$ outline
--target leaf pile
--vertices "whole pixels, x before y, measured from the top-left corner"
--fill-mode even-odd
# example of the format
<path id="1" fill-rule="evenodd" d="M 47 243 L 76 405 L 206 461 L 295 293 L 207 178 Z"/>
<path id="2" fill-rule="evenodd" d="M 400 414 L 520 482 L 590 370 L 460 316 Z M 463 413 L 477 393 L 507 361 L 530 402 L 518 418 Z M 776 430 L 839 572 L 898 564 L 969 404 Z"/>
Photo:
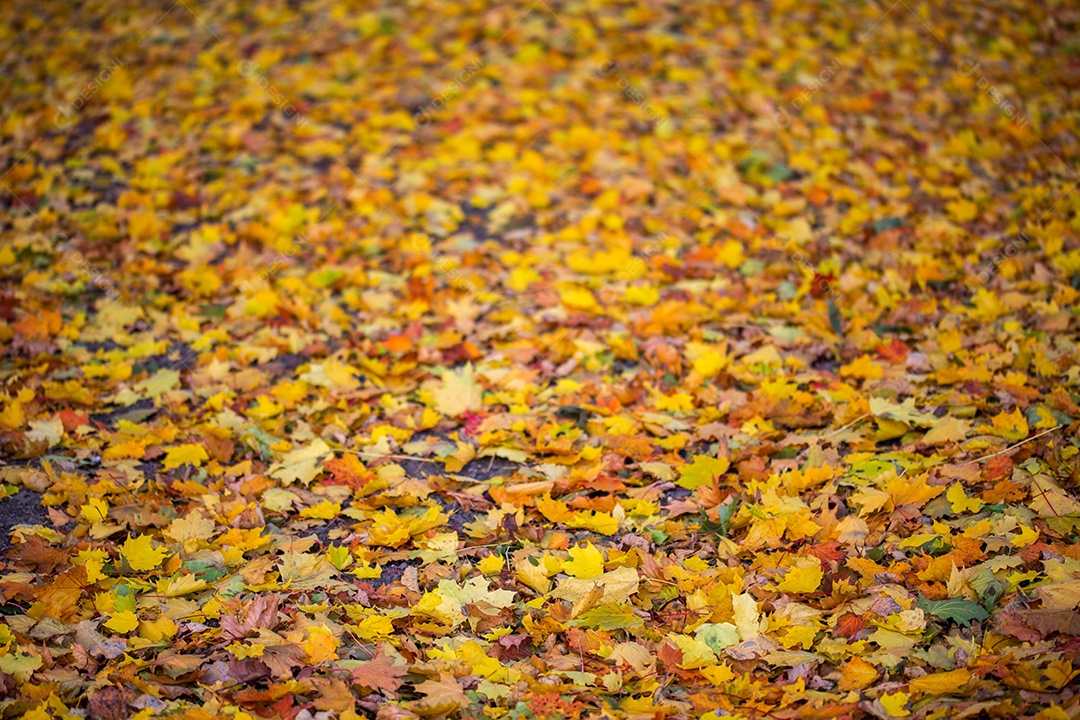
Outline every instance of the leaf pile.
<path id="1" fill-rule="evenodd" d="M 3 27 L 0 220 L 0 496 L 40 492 L 48 520 L 15 525 L 0 570 L 0 713 L 6 718 L 581 718 L 1077 717 L 1080 638 L 1080 417 L 1077 10 L 1067 3 L 764 3 L 334 3 L 321 1 L 199 4 L 19 2 Z"/>

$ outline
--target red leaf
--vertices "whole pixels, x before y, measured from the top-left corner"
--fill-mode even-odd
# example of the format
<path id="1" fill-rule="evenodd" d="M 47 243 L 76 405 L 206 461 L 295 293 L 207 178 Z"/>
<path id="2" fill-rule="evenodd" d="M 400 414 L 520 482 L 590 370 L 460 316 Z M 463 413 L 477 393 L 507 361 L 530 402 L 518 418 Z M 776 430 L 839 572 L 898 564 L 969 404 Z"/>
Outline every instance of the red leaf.
<path id="1" fill-rule="evenodd" d="M 677 667 L 683 660 L 683 651 L 670 642 L 664 642 L 658 653 L 658 657 L 663 664 L 668 667 Z"/>
<path id="2" fill-rule="evenodd" d="M 855 636 L 864 626 L 863 616 L 852 613 L 847 613 L 839 618 L 836 626 L 833 631 L 834 636 L 850 638 Z"/>
<path id="3" fill-rule="evenodd" d="M 887 361 L 893 363 L 899 363 L 904 361 L 911 350 L 906 344 L 897 338 L 893 338 L 891 342 L 887 345 L 879 345 L 876 350 L 881 357 Z"/>

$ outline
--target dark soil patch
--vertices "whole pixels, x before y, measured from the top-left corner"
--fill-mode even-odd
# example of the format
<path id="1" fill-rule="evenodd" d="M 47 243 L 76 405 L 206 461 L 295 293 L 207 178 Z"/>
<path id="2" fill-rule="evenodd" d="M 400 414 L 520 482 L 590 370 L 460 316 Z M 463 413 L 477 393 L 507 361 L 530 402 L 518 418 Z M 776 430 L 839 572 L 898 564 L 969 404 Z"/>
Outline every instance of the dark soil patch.
<path id="1" fill-rule="evenodd" d="M 688 498 L 693 494 L 691 490 L 680 487 L 675 487 L 665 492 L 663 497 L 665 501 L 680 500 Z"/>
<path id="2" fill-rule="evenodd" d="M 440 474 L 443 468 L 441 463 L 430 460 L 404 459 L 398 459 L 395 462 L 402 467 L 408 477 L 425 478 L 431 475 Z"/>
<path id="3" fill-rule="evenodd" d="M 521 465 L 499 457 L 486 457 L 474 460 L 468 463 L 456 474 L 476 480 L 484 481 L 500 476 L 512 476 Z"/>
<path id="4" fill-rule="evenodd" d="M 464 465 L 460 471 L 451 474 L 461 476 L 480 481 L 484 481 L 500 476 L 512 476 L 521 465 L 499 457 L 483 457 L 475 459 Z M 395 462 L 403 468 L 408 477 L 425 478 L 432 475 L 446 475 L 445 468 L 442 462 L 426 459 L 397 459 Z M 431 437 L 446 439 L 434 433 L 419 433 L 413 437 L 413 441 L 422 440 Z"/>
<path id="5" fill-rule="evenodd" d="M 337 529 L 347 529 L 353 521 L 347 518 L 339 516 L 327 522 L 312 529 L 312 533 L 316 536 L 323 548 L 328 547 L 333 544 L 329 537 L 330 532 Z M 343 509 L 349 507 L 350 503 L 346 501 L 343 506 Z"/>
<path id="6" fill-rule="evenodd" d="M 25 489 L 21 489 L 13 496 L 0 501 L 0 554 L 7 552 L 11 545 L 9 532 L 14 526 L 23 525 L 48 524 L 48 516 L 46 510 L 41 504 L 42 494 Z"/>
<path id="7" fill-rule="evenodd" d="M 381 566 L 382 572 L 380 577 L 369 581 L 375 589 L 380 589 L 400 580 L 407 569 L 412 566 L 419 568 L 421 563 L 417 560 L 400 560 L 387 562 Z"/>
<path id="8" fill-rule="evenodd" d="M 278 356 L 266 364 L 263 368 L 274 374 L 283 373 L 292 373 L 299 367 L 304 364 L 310 362 L 309 358 L 302 355 L 290 353 L 286 353 Z"/>
<path id="9" fill-rule="evenodd" d="M 107 413 L 95 413 L 90 415 L 91 421 L 111 427 L 120 421 L 125 419 L 136 423 L 144 421 L 151 416 L 157 413 L 153 399 L 142 399 L 129 406 Z"/>
<path id="10" fill-rule="evenodd" d="M 459 503 L 454 500 L 444 500 L 440 497 L 435 497 L 443 511 L 449 514 L 449 518 L 445 526 L 455 532 L 463 532 L 466 525 L 475 521 L 476 517 L 476 512 L 463 509 Z"/>

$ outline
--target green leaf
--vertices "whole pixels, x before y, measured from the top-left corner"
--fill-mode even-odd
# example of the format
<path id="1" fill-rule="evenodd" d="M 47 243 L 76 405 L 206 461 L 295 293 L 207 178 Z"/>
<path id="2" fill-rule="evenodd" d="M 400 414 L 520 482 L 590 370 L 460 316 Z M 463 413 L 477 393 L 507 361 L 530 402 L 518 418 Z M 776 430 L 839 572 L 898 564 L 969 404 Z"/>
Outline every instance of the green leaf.
<path id="1" fill-rule="evenodd" d="M 114 591 L 114 605 L 117 611 L 134 611 L 136 608 L 136 594 L 133 588 L 125 582 L 121 582 L 116 585 Z"/>
<path id="2" fill-rule="evenodd" d="M 793 171 L 783 163 L 778 163 L 767 170 L 764 175 L 777 182 L 782 182 L 795 176 L 795 172 Z"/>
<path id="3" fill-rule="evenodd" d="M 722 505 L 717 508 L 717 516 L 718 520 L 715 522 L 702 513 L 701 527 L 703 531 L 709 532 L 724 537 L 728 536 L 731 521 L 737 512 L 740 502 L 736 497 L 730 502 Z"/>
<path id="4" fill-rule="evenodd" d="M 981 621 L 989 618 L 989 613 L 981 606 L 975 602 L 956 599 L 951 599 L 940 601 L 931 601 L 920 593 L 917 606 L 929 614 L 940 619 L 951 620 L 965 627 L 969 626 L 974 621 Z"/>
<path id="5" fill-rule="evenodd" d="M 271 446 L 279 442 L 280 439 L 268 434 L 253 424 L 249 424 L 244 431 L 244 436 L 249 436 L 255 443 L 260 454 L 261 459 L 265 461 L 271 461 L 273 457 Z"/>
<path id="6" fill-rule="evenodd" d="M 875 234 L 881 233 L 886 230 L 905 226 L 903 218 L 891 217 L 887 217 L 878 220 L 873 223 L 873 230 Z"/>
<path id="7" fill-rule="evenodd" d="M 0 670 L 3 674 L 13 676 L 22 682 L 26 682 L 35 670 L 42 666 L 43 660 L 40 656 L 23 654 L 19 649 L 0 656 Z"/>
<path id="8" fill-rule="evenodd" d="M 838 336 L 843 337 L 843 319 L 839 310 L 832 297 L 828 298 L 828 319 L 833 330 Z"/>

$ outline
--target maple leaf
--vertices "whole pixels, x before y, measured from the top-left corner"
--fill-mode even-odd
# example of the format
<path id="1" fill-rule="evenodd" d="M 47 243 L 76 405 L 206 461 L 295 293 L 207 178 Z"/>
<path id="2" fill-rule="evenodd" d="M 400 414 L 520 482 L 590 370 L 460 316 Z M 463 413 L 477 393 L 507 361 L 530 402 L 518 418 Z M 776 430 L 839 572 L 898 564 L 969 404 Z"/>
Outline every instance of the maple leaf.
<path id="1" fill-rule="evenodd" d="M 165 548 L 154 548 L 152 536 L 146 535 L 141 535 L 136 537 L 128 538 L 121 549 L 121 553 L 132 569 L 139 572 L 149 571 L 158 568 L 169 553 Z"/>
<path id="2" fill-rule="evenodd" d="M 119 634 L 125 634 L 135 629 L 139 624 L 139 620 L 137 616 L 133 611 L 125 610 L 113 614 L 104 624 L 105 627 Z"/>
<path id="3" fill-rule="evenodd" d="M 665 640 L 674 644 L 682 652 L 678 662 L 679 667 L 689 670 L 715 665 L 718 659 L 708 644 L 703 641 L 687 635 L 672 633 Z"/>
<path id="4" fill-rule="evenodd" d="M 329 628 L 322 626 L 312 626 L 307 628 L 307 637 L 300 645 L 307 657 L 308 663 L 317 664 L 338 658 L 336 651 L 339 644 L 337 639 Z"/>
<path id="5" fill-rule="evenodd" d="M 974 220 L 978 213 L 978 206 L 974 203 L 965 199 L 960 199 L 946 203 L 946 210 L 951 217 L 959 222 L 965 223 Z"/>
<path id="6" fill-rule="evenodd" d="M 897 692 L 883 694 L 877 701 L 890 717 L 905 717 L 911 714 L 906 706 L 909 700 L 909 694 L 898 691 Z"/>
<path id="7" fill-rule="evenodd" d="M 184 517 L 173 520 L 165 531 L 166 535 L 179 543 L 188 540 L 204 540 L 209 538 L 213 535 L 216 525 L 215 521 L 200 512 L 196 511 L 188 514 Z"/>
<path id="8" fill-rule="evenodd" d="M 905 361 L 911 349 L 910 347 L 897 338 L 893 338 L 891 342 L 887 345 L 879 345 L 876 349 L 880 356 L 889 363 L 899 363 Z"/>
<path id="9" fill-rule="evenodd" d="M 199 466 L 205 461 L 209 459 L 205 449 L 201 445 L 191 444 L 185 444 L 168 449 L 162 465 L 167 469 L 174 469 L 185 464 L 189 464 Z"/>
<path id="10" fill-rule="evenodd" d="M 853 637 L 864 628 L 864 619 L 862 615 L 858 615 L 854 613 L 846 613 L 838 619 L 833 634 L 840 637 Z"/>
<path id="11" fill-rule="evenodd" d="M 893 403 L 881 398 L 874 398 L 870 400 L 870 412 L 877 417 L 894 420 L 910 425 L 925 427 L 935 425 L 938 421 L 937 417 L 931 413 L 922 412 L 915 408 L 915 398 L 909 398 L 900 404 Z"/>
<path id="12" fill-rule="evenodd" d="M 386 693 L 396 693 L 403 683 L 402 679 L 407 671 L 407 667 L 402 667 L 395 664 L 390 656 L 385 654 L 379 654 L 369 662 L 354 668 L 350 672 L 352 684 L 371 690 Z"/>
<path id="13" fill-rule="evenodd" d="M 637 592 L 640 586 L 639 574 L 632 568 L 622 567 L 588 579 L 568 578 L 560 581 L 555 589 L 549 594 L 553 597 L 569 601 L 573 604 L 577 603 L 595 588 L 602 587 L 601 601 L 608 603 L 619 603 L 626 602 L 630 596 Z"/>
<path id="14" fill-rule="evenodd" d="M 289 589 L 298 590 L 331 589 L 343 585 L 340 581 L 336 580 L 337 570 L 328 562 L 318 555 L 294 552 L 286 552 L 281 557 L 278 565 L 282 586 Z"/>
<path id="15" fill-rule="evenodd" d="M 727 458 L 715 458 L 707 456 L 696 456 L 691 464 L 680 469 L 680 477 L 676 482 L 676 484 L 687 489 L 693 489 L 712 484 L 715 478 L 722 476 L 728 469 L 730 464 Z"/>
<path id="16" fill-rule="evenodd" d="M 152 48 L 135 71 L 126 52 L 107 57 L 110 29 L 44 0 L 43 13 L 65 21 L 8 23 L 9 76 L 50 80 L 5 87 L 0 265 L 0 667 L 8 716 L 116 718 L 152 714 L 164 700 L 171 715 L 448 717 L 830 717 L 927 718 L 994 713 L 1053 720 L 1075 713 L 1075 656 L 1080 647 L 1078 467 L 1080 243 L 1076 234 L 1080 197 L 1054 157 L 1072 162 L 1075 89 L 1059 43 L 1033 42 L 1032 30 L 1062 26 L 1061 5 L 1026 2 L 955 18 L 855 4 L 800 4 L 799 23 L 759 0 L 737 5 L 571 3 L 531 12 L 433 2 L 420 14 L 383 6 L 310 15 L 303 3 L 237 8 L 204 24 L 145 4 L 121 3 L 119 14 Z M 942 73 L 937 33 L 980 52 Z M 403 81 L 416 65 L 447 67 L 429 87 Z"/>
<path id="17" fill-rule="evenodd" d="M 572 546 L 568 551 L 570 558 L 563 566 L 565 571 L 573 577 L 585 579 L 601 575 L 604 570 L 604 562 L 602 553 L 594 547 L 591 542 L 586 547 Z"/>
<path id="18" fill-rule="evenodd" d="M 842 677 L 838 685 L 842 690 L 849 691 L 861 690 L 869 686 L 878 678 L 879 672 L 877 668 L 861 657 L 856 656 L 851 658 L 840 666 Z"/>
<path id="19" fill-rule="evenodd" d="M 958 483 L 954 483 L 946 493 L 946 498 L 949 502 L 953 513 L 970 512 L 977 512 L 981 509 L 983 504 L 981 500 L 969 498 L 965 492 L 963 487 Z"/>
<path id="20" fill-rule="evenodd" d="M 950 416 L 946 416 L 939 419 L 923 437 L 922 442 L 928 445 L 940 445 L 952 442 L 959 442 L 965 439 L 970 430 L 970 424 L 966 421 Z"/>
<path id="21" fill-rule="evenodd" d="M 949 694 L 955 693 L 968 683 L 972 676 L 970 671 L 964 668 L 956 669 L 956 670 L 934 673 L 917 678 L 911 681 L 908 686 L 910 691 L 936 695 Z"/>
<path id="22" fill-rule="evenodd" d="M 571 621 L 571 625 L 586 627 L 607 631 L 616 630 L 632 630 L 644 627 L 644 620 L 634 612 L 629 605 L 606 603 L 583 612 Z"/>
<path id="23" fill-rule="evenodd" d="M 270 468 L 269 475 L 287 484 L 298 481 L 306 485 L 311 483 L 321 470 L 322 461 L 332 453 L 329 447 L 322 439 L 317 439 L 308 445 L 289 452 Z"/>
<path id="24" fill-rule="evenodd" d="M 346 485 L 355 489 L 361 489 L 375 477 L 373 473 L 369 472 L 356 455 L 346 453 L 340 458 L 332 458 L 324 461 L 323 466 L 331 475 L 331 483 Z"/>
<path id="25" fill-rule="evenodd" d="M 815 559 L 798 559 L 794 567 L 788 569 L 783 579 L 778 585 L 778 589 L 784 592 L 801 593 L 811 593 L 818 589 L 824 576 L 820 562 Z"/>
<path id="26" fill-rule="evenodd" d="M 444 371 L 441 378 L 441 383 L 432 390 L 432 395 L 435 401 L 435 408 L 441 413 L 449 417 L 459 417 L 467 413 L 479 411 L 483 408 L 483 390 L 476 381 L 474 369 L 471 363 L 467 363 L 459 372 Z"/>
<path id="27" fill-rule="evenodd" d="M 235 639 L 243 639 L 259 628 L 273 629 L 276 624 L 280 597 L 274 593 L 270 595 L 260 595 L 252 599 L 250 603 L 244 607 L 240 613 L 222 615 L 219 620 L 220 626 L 223 632 L 227 637 Z"/>
<path id="28" fill-rule="evenodd" d="M 415 685 L 415 691 L 425 696 L 420 704 L 427 712 L 436 713 L 446 713 L 465 708 L 472 704 L 472 700 L 465 694 L 463 688 L 451 674 L 441 673 L 437 679 L 430 679 Z"/>
<path id="29" fill-rule="evenodd" d="M 1011 441 L 1018 441 L 1027 437 L 1029 433 L 1029 425 L 1021 410 L 1017 409 L 1009 413 L 1001 413 L 993 417 L 990 426 L 983 426 L 977 429 L 989 434 L 997 435 Z"/>

